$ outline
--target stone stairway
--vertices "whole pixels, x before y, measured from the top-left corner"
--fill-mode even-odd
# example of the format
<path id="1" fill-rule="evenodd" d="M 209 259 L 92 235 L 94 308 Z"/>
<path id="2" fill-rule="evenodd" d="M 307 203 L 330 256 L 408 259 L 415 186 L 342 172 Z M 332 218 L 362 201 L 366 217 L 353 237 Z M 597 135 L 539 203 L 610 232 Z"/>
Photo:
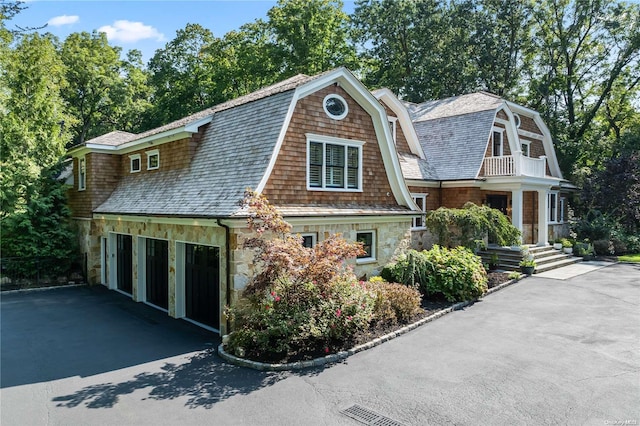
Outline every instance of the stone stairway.
<path id="1" fill-rule="evenodd" d="M 582 258 L 567 254 L 555 249 L 551 246 L 533 246 L 528 246 L 529 252 L 533 255 L 537 265 L 534 273 L 538 273 L 558 268 L 580 262 Z M 520 269 L 519 263 L 522 259 L 522 255 L 519 250 L 514 250 L 508 247 L 490 246 L 485 250 L 478 253 L 483 258 L 483 263 L 488 264 L 491 258 L 492 253 L 498 254 L 498 269 L 510 271 Z"/>

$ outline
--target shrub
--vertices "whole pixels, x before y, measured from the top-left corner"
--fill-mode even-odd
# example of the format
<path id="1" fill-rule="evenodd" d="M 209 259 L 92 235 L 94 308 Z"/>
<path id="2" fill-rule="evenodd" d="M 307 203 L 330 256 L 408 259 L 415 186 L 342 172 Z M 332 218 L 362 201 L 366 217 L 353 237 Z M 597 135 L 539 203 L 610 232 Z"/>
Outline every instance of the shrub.
<path id="1" fill-rule="evenodd" d="M 521 235 L 520 231 L 512 225 L 508 217 L 498 210 L 485 206 L 478 206 L 473 203 L 469 202 L 464 205 L 462 209 L 440 208 L 427 214 L 425 221 L 425 226 L 438 237 L 438 244 L 450 247 L 461 245 L 473 250 L 479 241 L 483 240 L 488 235 L 490 239 L 501 245 L 511 245 L 519 243 Z"/>
<path id="2" fill-rule="evenodd" d="M 247 286 L 240 301 L 232 308 L 227 308 L 226 313 L 233 322 L 233 331 L 227 344 L 230 352 L 256 359 L 280 361 L 293 354 L 313 356 L 322 351 L 342 346 L 357 333 L 367 328 L 372 318 L 376 294 L 358 281 L 354 274 L 345 264 L 345 260 L 362 253 L 361 243 L 350 243 L 338 236 L 332 236 L 310 249 L 303 246 L 301 237 L 290 235 L 291 227 L 264 197 L 247 190 L 244 202 L 249 212 L 248 226 L 258 235 L 245 241 L 245 247 L 255 249 L 254 262 L 261 266 L 261 270 Z"/>
<path id="3" fill-rule="evenodd" d="M 412 250 L 401 256 L 393 263 L 388 265 L 383 271 L 393 279 L 397 279 L 404 283 L 417 283 L 422 293 L 426 296 L 437 294 L 441 295 L 449 301 L 461 301 L 474 299 L 483 295 L 487 290 L 487 275 L 480 258 L 464 247 L 449 249 L 436 245 L 431 250 L 419 252 Z"/>
<path id="4" fill-rule="evenodd" d="M 421 294 L 416 288 L 396 283 L 391 283 L 385 282 L 382 278 L 378 279 L 372 278 L 366 285 L 376 296 L 373 314 L 373 321 L 385 324 L 407 323 L 413 317 L 421 311 Z"/>

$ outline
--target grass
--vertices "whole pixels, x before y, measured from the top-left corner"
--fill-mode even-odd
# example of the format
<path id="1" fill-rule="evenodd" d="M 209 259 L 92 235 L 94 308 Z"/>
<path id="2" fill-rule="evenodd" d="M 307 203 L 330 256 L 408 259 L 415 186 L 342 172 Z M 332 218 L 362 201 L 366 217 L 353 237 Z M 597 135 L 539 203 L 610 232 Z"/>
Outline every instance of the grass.
<path id="1" fill-rule="evenodd" d="M 625 262 L 640 263 L 640 253 L 635 253 L 637 254 L 632 254 L 620 256 L 618 258 L 619 261 Z"/>

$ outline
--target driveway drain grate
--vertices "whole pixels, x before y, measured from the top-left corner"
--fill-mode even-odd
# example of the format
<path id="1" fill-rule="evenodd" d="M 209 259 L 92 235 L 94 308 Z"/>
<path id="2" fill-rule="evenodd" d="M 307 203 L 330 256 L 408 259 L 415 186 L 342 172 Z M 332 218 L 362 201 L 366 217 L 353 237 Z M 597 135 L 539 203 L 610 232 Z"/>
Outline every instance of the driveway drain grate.
<path id="1" fill-rule="evenodd" d="M 364 424 L 374 426 L 403 426 L 402 424 L 394 420 L 379 414 L 371 410 L 356 404 L 340 412 L 351 418 Z"/>

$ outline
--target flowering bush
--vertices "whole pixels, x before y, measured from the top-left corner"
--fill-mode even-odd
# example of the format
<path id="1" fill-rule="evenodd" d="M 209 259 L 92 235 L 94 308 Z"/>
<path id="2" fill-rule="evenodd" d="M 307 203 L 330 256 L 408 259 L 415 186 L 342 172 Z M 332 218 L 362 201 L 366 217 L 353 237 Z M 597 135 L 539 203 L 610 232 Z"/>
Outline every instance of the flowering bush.
<path id="1" fill-rule="evenodd" d="M 241 300 L 232 308 L 226 310 L 233 323 L 234 331 L 228 340 L 228 349 L 237 355 L 266 360 L 280 361 L 293 354 L 328 352 L 342 346 L 357 333 L 367 328 L 372 318 L 376 294 L 364 284 L 359 282 L 345 261 L 362 253 L 361 243 L 349 243 L 338 235 L 332 236 L 310 248 L 304 248 L 301 237 L 290 234 L 291 228 L 274 207 L 269 204 L 265 197 L 248 191 L 243 202 L 249 212 L 248 226 L 258 234 L 245 242 L 245 247 L 255 249 L 255 261 L 262 269 L 248 285 Z"/>

